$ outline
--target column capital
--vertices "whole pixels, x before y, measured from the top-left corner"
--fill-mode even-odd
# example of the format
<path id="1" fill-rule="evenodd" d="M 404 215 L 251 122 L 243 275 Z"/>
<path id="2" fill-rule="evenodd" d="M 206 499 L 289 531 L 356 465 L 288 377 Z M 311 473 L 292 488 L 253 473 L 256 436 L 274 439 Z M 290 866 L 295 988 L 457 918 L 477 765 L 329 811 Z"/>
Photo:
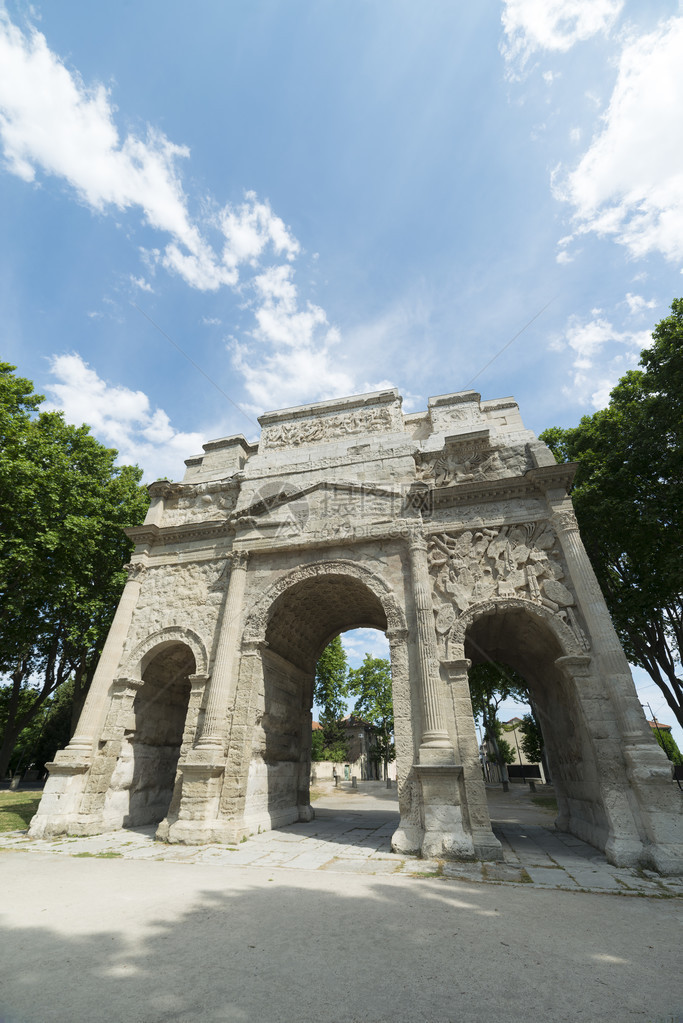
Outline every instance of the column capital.
<path id="1" fill-rule="evenodd" d="M 578 523 L 573 508 L 563 508 L 552 513 L 551 520 L 552 524 L 558 532 L 563 532 L 578 531 Z"/>
<path id="2" fill-rule="evenodd" d="M 247 549 L 236 549 L 229 552 L 226 556 L 233 570 L 245 570 L 249 559 L 251 555 L 251 551 Z"/>
<path id="3" fill-rule="evenodd" d="M 136 581 L 141 582 L 147 570 L 147 564 L 140 562 L 130 562 L 123 566 L 127 573 L 128 577 L 128 581 Z"/>
<path id="4" fill-rule="evenodd" d="M 407 541 L 410 552 L 417 551 L 426 552 L 428 548 L 427 541 L 422 530 L 419 526 L 414 525 L 409 528 L 407 535 Z"/>

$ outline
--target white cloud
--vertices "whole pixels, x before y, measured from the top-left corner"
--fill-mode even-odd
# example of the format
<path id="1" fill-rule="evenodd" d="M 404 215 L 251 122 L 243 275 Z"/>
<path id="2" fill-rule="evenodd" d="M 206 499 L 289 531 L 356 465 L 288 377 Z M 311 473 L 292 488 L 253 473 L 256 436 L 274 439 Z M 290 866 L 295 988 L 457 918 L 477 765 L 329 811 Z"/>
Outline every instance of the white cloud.
<path id="1" fill-rule="evenodd" d="M 566 52 L 579 42 L 584 41 L 599 33 L 608 33 L 622 10 L 624 0 L 505 0 L 502 20 L 507 41 L 502 47 L 502 51 L 509 64 L 522 69 L 532 54 L 538 51 Z"/>
<path id="2" fill-rule="evenodd" d="M 8 170 L 30 183 L 40 172 L 68 181 L 83 202 L 96 211 L 138 209 L 147 225 L 168 236 L 163 246 L 140 251 L 150 272 L 160 265 L 199 291 L 214 291 L 225 286 L 236 289 L 256 319 L 248 354 L 245 345 L 235 348 L 235 364 L 244 374 L 247 391 L 261 409 L 355 391 L 351 375 L 337 368 L 329 350 L 340 338 L 320 307 L 301 300 L 293 280 L 292 263 L 302 250 L 298 241 L 266 201 L 247 191 L 241 204 L 222 206 L 209 198 L 200 204 L 204 219 L 193 218 L 177 167 L 190 156 L 188 147 L 175 144 L 151 127 L 143 139 L 132 133 L 120 136 L 109 91 L 102 84 L 86 85 L 76 71 L 68 69 L 35 28 L 24 34 L 0 9 L 0 141 Z M 133 284 L 144 291 L 152 290 L 145 277 L 130 276 Z M 266 259 L 279 261 L 279 265 L 261 266 Z"/>
<path id="3" fill-rule="evenodd" d="M 557 174 L 554 181 L 555 195 L 573 205 L 577 233 L 594 232 L 600 236 L 611 235 L 637 258 L 656 251 L 671 261 L 683 259 L 683 63 L 683 17 L 675 17 L 662 24 L 652 33 L 629 41 L 622 50 L 616 84 L 600 130 L 576 167 L 559 183 Z"/>
<path id="4" fill-rule="evenodd" d="M 592 311 L 595 318 L 584 323 L 577 317 L 571 317 L 563 339 L 556 339 L 550 347 L 555 351 L 567 346 L 574 352 L 573 366 L 574 370 L 572 386 L 564 388 L 564 392 L 578 402 L 589 403 L 595 408 L 602 408 L 608 403 L 610 391 L 625 372 L 636 365 L 641 351 L 653 342 L 649 331 L 618 331 L 597 309 Z"/>
<path id="5" fill-rule="evenodd" d="M 355 668 L 361 665 L 366 653 L 368 653 L 373 657 L 390 659 L 389 643 L 385 635 L 377 630 L 365 628 L 350 631 L 341 635 L 342 644 L 351 668 Z"/>
<path id="6" fill-rule="evenodd" d="M 201 449 L 204 438 L 200 433 L 183 433 L 173 428 L 167 415 L 162 409 L 152 409 L 146 393 L 108 384 L 76 353 L 52 357 L 50 371 L 55 381 L 46 388 L 52 400 L 43 407 L 50 409 L 63 409 L 67 422 L 76 425 L 87 423 L 101 442 L 118 450 L 120 464 L 139 464 L 145 471 L 145 477 L 148 481 L 161 476 L 180 479 L 184 471 L 183 460 Z"/>
<path id="7" fill-rule="evenodd" d="M 234 343 L 232 347 L 234 364 L 244 377 L 246 389 L 254 403 L 246 409 L 253 412 L 288 407 L 302 403 L 302 395 L 306 396 L 305 400 L 326 399 L 355 393 L 356 389 L 353 376 L 336 365 L 338 357 L 331 352 L 329 346 L 319 342 L 314 347 L 308 343 L 283 349 L 274 348 L 267 354 L 254 359 L 254 348 Z"/>
<path id="8" fill-rule="evenodd" d="M 656 307 L 657 301 L 654 299 L 647 301 L 641 296 L 630 293 L 627 293 L 625 300 L 628 305 L 630 313 L 634 315 L 639 313 L 647 309 L 651 309 Z"/>
<path id="9" fill-rule="evenodd" d="M 152 293 L 153 289 L 151 285 L 142 277 L 135 277 L 134 275 L 130 275 L 130 280 L 133 285 L 140 290 L 150 293 Z"/>

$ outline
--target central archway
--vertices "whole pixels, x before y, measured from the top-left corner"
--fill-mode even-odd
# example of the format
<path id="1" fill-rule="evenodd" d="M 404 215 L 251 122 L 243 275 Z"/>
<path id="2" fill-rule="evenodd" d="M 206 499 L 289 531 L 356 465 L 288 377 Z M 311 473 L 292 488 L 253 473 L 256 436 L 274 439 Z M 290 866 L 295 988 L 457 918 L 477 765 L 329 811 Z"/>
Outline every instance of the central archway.
<path id="1" fill-rule="evenodd" d="M 392 625 L 405 623 L 403 613 L 386 584 L 371 572 L 351 562 L 327 562 L 299 569 L 282 578 L 259 602 L 248 622 L 244 635 L 261 643 L 262 676 L 253 696 L 254 727 L 251 748 L 244 816 L 245 824 L 252 830 L 312 819 L 309 790 L 311 766 L 311 728 L 315 666 L 322 652 L 333 637 L 355 628 L 373 628 L 392 636 Z M 408 686 L 407 671 L 392 657 L 394 696 Z M 399 730 L 397 725 L 397 760 L 401 756 Z M 405 752 L 408 763 L 412 753 Z"/>

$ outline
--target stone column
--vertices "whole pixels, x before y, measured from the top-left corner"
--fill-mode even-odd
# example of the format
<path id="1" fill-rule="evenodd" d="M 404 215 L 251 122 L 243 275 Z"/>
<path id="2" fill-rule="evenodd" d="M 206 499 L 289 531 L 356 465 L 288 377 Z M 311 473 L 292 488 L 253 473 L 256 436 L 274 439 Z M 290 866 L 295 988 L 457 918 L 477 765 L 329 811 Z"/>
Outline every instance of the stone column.
<path id="1" fill-rule="evenodd" d="M 634 688 L 631 682 L 630 669 L 608 611 L 597 579 L 581 539 L 575 515 L 569 501 L 565 498 L 561 505 L 553 510 L 551 522 L 556 531 L 585 622 L 591 637 L 594 655 L 602 662 L 615 711 L 621 727 L 623 740 L 627 742 L 642 742 L 648 728 Z M 619 677 L 628 679 L 630 683 L 626 688 L 617 681 Z"/>
<path id="2" fill-rule="evenodd" d="M 459 757 L 463 764 L 462 787 L 463 819 L 467 824 L 467 830 L 471 834 L 475 855 L 482 860 L 501 860 L 503 856 L 501 844 L 492 832 L 485 786 L 483 779 L 469 685 L 468 674 L 472 661 L 463 657 L 443 662 L 453 704 L 458 740 Z"/>
<path id="3" fill-rule="evenodd" d="M 637 697 L 627 661 L 608 612 L 597 580 L 581 540 L 571 502 L 566 499 L 551 504 L 553 511 L 551 521 L 557 532 L 582 611 L 593 642 L 593 654 L 604 679 L 619 729 L 620 750 L 624 761 L 629 788 L 636 798 L 637 808 L 628 799 L 622 800 L 625 820 L 633 813 L 637 831 L 623 823 L 606 848 L 608 858 L 619 865 L 646 865 L 665 873 L 679 873 L 683 867 L 683 845 L 680 838 L 680 801 L 671 781 L 672 767 L 654 740 Z M 640 853 L 638 831 L 647 837 Z"/>
<path id="4" fill-rule="evenodd" d="M 420 531 L 410 533 L 409 548 L 413 594 L 416 612 L 417 630 L 417 646 L 420 675 L 423 719 L 423 728 L 420 747 L 420 762 L 445 762 L 454 762 L 454 753 L 451 741 L 445 726 L 439 690 L 436 642 L 431 594 L 431 586 L 427 558 L 427 544 Z M 431 750 L 439 753 L 424 753 Z"/>
<path id="5" fill-rule="evenodd" d="M 392 837 L 392 851 L 410 854 L 420 853 L 425 830 L 420 815 L 421 790 L 413 766 L 418 756 L 419 737 L 413 734 L 413 718 L 411 706 L 408 642 L 409 630 L 399 627 L 390 627 L 386 633 L 390 648 L 397 776 L 398 799 L 400 818 L 399 825 Z"/>
<path id="6" fill-rule="evenodd" d="M 90 756 L 98 739 L 102 721 L 106 714 L 108 695 L 119 664 L 137 603 L 146 566 L 140 563 L 135 563 L 128 566 L 129 576 L 125 586 L 90 687 L 75 733 L 63 754 L 85 756 Z M 58 753 L 56 761 L 61 759 Z"/>
<path id="7" fill-rule="evenodd" d="M 224 750 L 225 736 L 225 724 L 232 692 L 236 654 L 241 636 L 242 605 L 245 588 L 249 552 L 245 550 L 236 550 L 227 555 L 231 562 L 231 573 L 212 674 L 206 710 L 201 735 L 196 746 L 196 750 Z"/>

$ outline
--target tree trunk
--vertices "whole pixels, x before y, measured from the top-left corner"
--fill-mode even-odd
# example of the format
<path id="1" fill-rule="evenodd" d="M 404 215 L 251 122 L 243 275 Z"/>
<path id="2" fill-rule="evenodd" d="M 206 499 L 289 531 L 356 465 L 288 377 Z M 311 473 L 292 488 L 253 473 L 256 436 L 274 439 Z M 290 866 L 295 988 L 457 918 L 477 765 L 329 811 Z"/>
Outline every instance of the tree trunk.
<path id="1" fill-rule="evenodd" d="M 499 769 L 503 785 L 509 784 L 509 777 L 506 764 L 503 762 L 497 740 L 495 729 L 495 713 L 489 718 L 485 718 L 485 722 L 487 737 L 493 746 L 497 764 Z"/>

